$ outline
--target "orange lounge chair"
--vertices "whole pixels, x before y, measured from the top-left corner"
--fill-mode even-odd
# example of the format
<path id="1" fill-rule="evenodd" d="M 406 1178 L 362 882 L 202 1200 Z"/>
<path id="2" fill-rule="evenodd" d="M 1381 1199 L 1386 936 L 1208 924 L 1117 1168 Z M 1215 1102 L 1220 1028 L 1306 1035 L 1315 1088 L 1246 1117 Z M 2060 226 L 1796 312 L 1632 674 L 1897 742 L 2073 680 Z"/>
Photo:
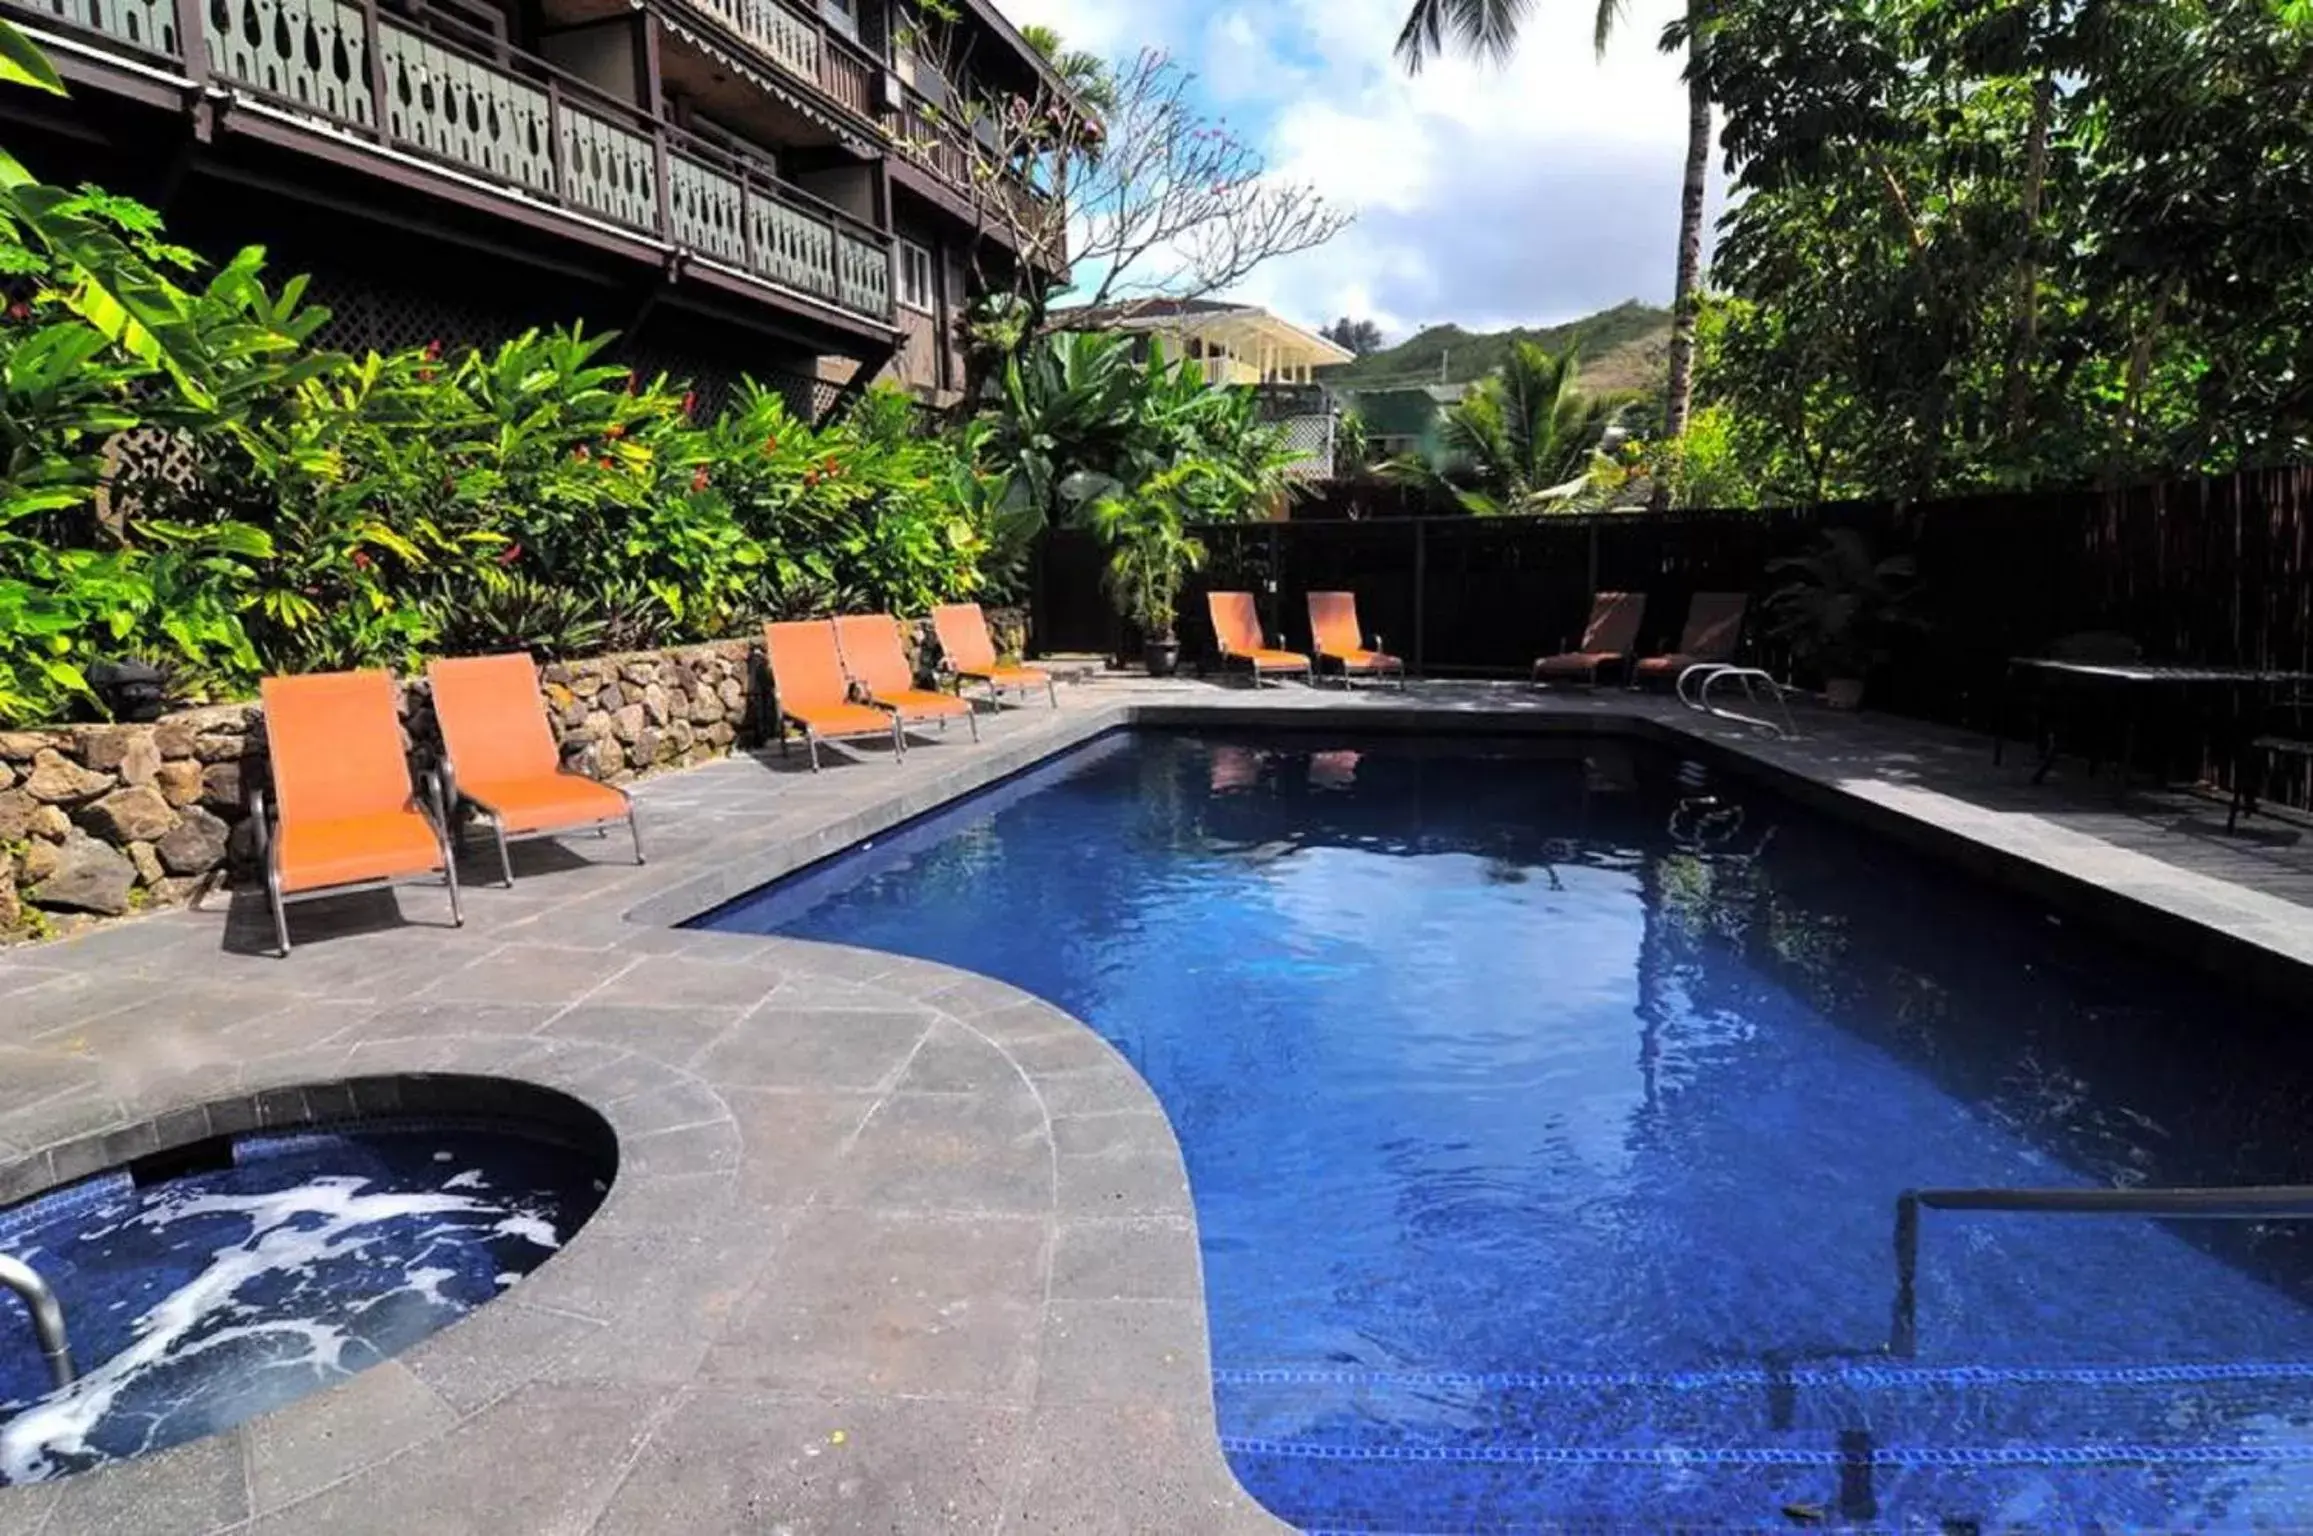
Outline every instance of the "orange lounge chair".
<path id="1" fill-rule="evenodd" d="M 455 925 L 463 922 L 454 862 L 444 829 L 438 780 L 431 780 L 432 812 L 420 803 L 413 787 L 392 679 L 384 670 L 265 678 L 260 688 L 275 804 L 270 809 L 262 791 L 251 798 L 280 955 L 291 953 L 285 906 L 293 901 L 388 887 L 435 875 L 445 881 Z"/>
<path id="2" fill-rule="evenodd" d="M 933 612 L 934 626 L 946 668 L 956 676 L 960 693 L 963 681 L 978 681 L 988 686 L 990 698 L 1000 704 L 1003 691 L 1033 692 L 1041 687 L 1053 708 L 1058 708 L 1054 677 L 1040 669 L 1005 666 L 1000 662 L 983 612 L 978 604 L 936 606 Z"/>
<path id="3" fill-rule="evenodd" d="M 1302 672 L 1306 681 L 1314 682 L 1314 667 L 1309 656 L 1270 647 L 1260 625 L 1252 593 L 1216 591 L 1208 594 L 1208 606 L 1224 667 L 1232 661 L 1247 665 L 1257 689 L 1265 675 L 1274 672 Z"/>
<path id="4" fill-rule="evenodd" d="M 1696 593 L 1691 602 L 1687 622 L 1676 652 L 1642 659 L 1633 668 L 1634 682 L 1675 680 L 1690 667 L 1732 660 L 1738 648 L 1749 603 L 1746 593 Z"/>
<path id="5" fill-rule="evenodd" d="M 1402 691 L 1405 686 L 1405 666 L 1400 658 L 1366 647 L 1353 592 L 1310 592 L 1308 601 L 1313 647 L 1319 664 L 1330 663 L 1339 668 L 1345 689 L 1353 676 L 1395 676 Z"/>
<path id="6" fill-rule="evenodd" d="M 776 699 L 782 753 L 788 749 L 788 727 L 791 723 L 802 730 L 809 747 L 812 771 L 819 771 L 819 742 L 889 735 L 894 743 L 895 761 L 904 758 L 905 744 L 897 715 L 855 701 L 850 678 L 845 673 L 833 619 L 769 623 L 764 626 L 765 655 Z"/>
<path id="7" fill-rule="evenodd" d="M 447 803 L 472 805 L 489 819 L 495 836 L 505 885 L 513 886 L 508 841 L 590 829 L 607 837 L 609 828 L 623 821 L 632 835 L 636 864 L 645 862 L 642 841 L 631 798 L 624 791 L 561 768 L 559 750 L 545 712 L 536 667 L 527 653 L 433 661 L 427 670 L 443 747 Z"/>
<path id="8" fill-rule="evenodd" d="M 1570 680 L 1594 687 L 1602 669 L 1627 667 L 1643 621 L 1647 598 L 1642 594 L 1604 592 L 1597 595 L 1578 651 L 1540 658 L 1534 665 L 1533 682 Z"/>
<path id="9" fill-rule="evenodd" d="M 944 730 L 947 720 L 961 716 L 969 720 L 974 740 L 978 741 L 977 711 L 960 697 L 916 688 L 914 671 L 905 650 L 897 620 L 886 614 L 844 616 L 835 621 L 842 662 L 857 690 L 871 705 L 890 711 L 896 726 L 902 729 L 911 721 L 938 720 Z"/>

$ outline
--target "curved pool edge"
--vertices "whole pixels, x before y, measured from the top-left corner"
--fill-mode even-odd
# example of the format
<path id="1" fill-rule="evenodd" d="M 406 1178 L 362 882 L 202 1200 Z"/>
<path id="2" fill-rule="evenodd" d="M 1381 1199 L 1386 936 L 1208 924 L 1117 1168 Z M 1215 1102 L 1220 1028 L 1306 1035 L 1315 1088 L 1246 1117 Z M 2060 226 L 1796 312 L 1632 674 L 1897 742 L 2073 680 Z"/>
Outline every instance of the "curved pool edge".
<path id="1" fill-rule="evenodd" d="M 489 1031 L 489 1005 L 392 1005 L 329 1043 L 238 1061 L 236 1090 L 88 1102 L 42 1150 L 8 1164 L 19 1185 L 63 1148 L 148 1148 L 162 1122 L 185 1144 L 205 1104 L 335 1104 L 342 1081 L 453 1074 L 553 1090 L 603 1116 L 619 1139 L 620 1171 L 602 1208 L 564 1250 L 487 1307 L 348 1382 L 218 1436 L 53 1483 L 0 1490 L 0 1528 L 62 1534 L 405 1530 L 424 1523 L 407 1490 L 446 1514 L 499 1507 L 490 1530 L 743 1530 L 674 1490 L 693 1419 L 747 1460 L 856 1454 L 902 1514 L 985 1499 L 984 1528 L 1278 1530 L 1231 1475 L 1217 1440 L 1194 1221 L 1176 1139 L 1145 1083 L 1089 1026 L 999 982 L 921 962 L 793 941 L 752 939 L 654 963 L 665 987 L 767 991 L 752 1021 L 825 1064 L 839 1085 L 755 1084 L 760 1054 L 735 1043 L 702 1066 L 669 1034 L 682 1010 L 564 1014 L 589 1037 Z M 962 1277 L 958 1298 L 1001 1319 L 959 1355 L 922 1331 L 916 1367 L 945 1382 L 836 1379 L 875 1351 L 809 1336 L 794 1350 L 765 1346 L 813 1329 L 812 1307 L 766 1320 L 767 1298 L 791 1281 L 829 1295 L 834 1340 L 869 1337 L 895 1318 L 849 1312 L 837 1298 L 872 1285 L 896 1253 L 919 1266 L 911 1285 Z M 878 1185 L 938 1146 L 959 1147 L 947 1187 Z M 790 1439 L 746 1428 L 764 1407 L 788 1409 Z M 937 1120 L 950 1109 L 989 1132 L 966 1144 Z M 878 1127 L 921 1112 L 934 1120 L 878 1143 Z M 1034 1144 L 1035 1171 L 1002 1156 L 1023 1134 Z M 850 1030 L 876 1036 L 854 1065 Z M 906 1329 L 915 1308 L 901 1296 L 895 1326 Z"/>
<path id="2" fill-rule="evenodd" d="M 990 1046 L 1025 1083 L 1056 1074 L 1034 1032 L 1007 1040 L 984 979 L 858 951 L 672 930 L 722 902 L 1117 727 L 1304 724 L 1349 729 L 1627 731 L 1694 747 L 2004 879 L 2091 892 L 2185 934 L 2313 957 L 2313 942 L 2254 910 L 2235 923 L 2194 908 L 2195 882 L 2065 828 L 1982 811 L 1923 785 L 1871 781 L 1895 747 L 1762 743 L 1654 700 L 1501 694 L 1497 705 L 1179 686 L 991 719 L 986 747 L 955 743 L 805 778 L 744 758 L 644 784 L 654 863 L 528 863 L 515 891 L 471 890 L 466 931 L 446 932 L 415 897 L 405 926 L 355 927 L 281 962 L 259 955 L 262 911 L 170 913 L 0 961 L 0 1161 L 20 1162 L 75 1136 L 132 1126 L 237 1089 L 447 1063 L 562 1088 L 605 1112 L 623 1138 L 654 1142 L 569 1250 L 484 1311 L 345 1386 L 210 1441 L 61 1483 L 0 1490 L 0 1527 L 14 1534 L 392 1531 L 455 1519 L 502 1531 L 745 1531 L 715 1463 L 745 1464 L 796 1496 L 799 1528 L 815 1529 L 808 1469 L 848 1445 L 865 1498 L 891 1523 L 1088 1531 L 1276 1529 L 1239 1489 L 1210 1430 L 1211 1379 L 1199 1344 L 1195 1408 L 1163 1395 L 1036 1404 L 1045 1331 L 1029 1383 L 908 1398 L 836 1382 L 825 1369 L 803 1384 L 713 1361 L 697 1333 L 746 1326 L 775 1265 L 796 1255 L 829 1181 L 897 1085 L 767 1085 L 764 1058 L 706 1063 L 747 1004 L 796 1045 L 855 1051 L 857 1015 L 922 1014 L 897 1075 L 944 1021 Z M 1040 1101 L 1057 1241 L 1063 1121 L 1084 1080 Z M 1160 1179 L 1163 1159 L 1128 1142 L 1071 1142 L 1074 1157 L 1104 1156 Z M 1127 1360 L 1131 1330 L 1093 1326 L 1066 1345 Z M 1193 1214 L 1179 1244 L 1152 1239 L 1146 1253 L 1195 1256 Z M 904 1433 L 920 1452 L 895 1461 L 876 1448 Z M 697 1033 L 700 1012 L 732 1015 L 714 1041 Z M 679 1439 L 691 1451 L 689 1479 L 662 1454 Z M 634 1072 L 662 1078 L 663 1096 L 625 1086 Z M 793 1102 L 784 1126 L 763 1112 L 771 1101 Z M 1154 1114 L 1178 1176 L 1171 1127 Z"/>

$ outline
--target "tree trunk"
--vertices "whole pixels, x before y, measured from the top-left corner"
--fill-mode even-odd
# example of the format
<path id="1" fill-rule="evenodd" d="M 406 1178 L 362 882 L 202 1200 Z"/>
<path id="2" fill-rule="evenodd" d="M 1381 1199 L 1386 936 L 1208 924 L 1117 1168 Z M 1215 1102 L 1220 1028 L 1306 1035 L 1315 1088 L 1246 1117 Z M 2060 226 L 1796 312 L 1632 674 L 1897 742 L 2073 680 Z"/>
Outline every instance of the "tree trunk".
<path id="1" fill-rule="evenodd" d="M 1675 439 L 1684 434 L 1691 412 L 1696 328 L 1699 308 L 1704 217 L 1709 159 L 1712 142 L 1712 105 L 1701 69 L 1701 0 L 1690 0 L 1688 80 L 1690 123 L 1682 193 L 1679 244 L 1668 366 L 1669 372 L 1664 429 L 1666 438 Z"/>
<path id="2" fill-rule="evenodd" d="M 2052 78 L 2044 77 L 2036 83 L 2020 203 L 2020 253 L 2012 313 L 2010 349 L 2006 369 L 2006 430 L 2011 447 L 2020 444 L 2028 424 L 2032 356 L 2036 349 L 2039 269 L 2032 253 L 2044 194 L 2056 84 Z"/>

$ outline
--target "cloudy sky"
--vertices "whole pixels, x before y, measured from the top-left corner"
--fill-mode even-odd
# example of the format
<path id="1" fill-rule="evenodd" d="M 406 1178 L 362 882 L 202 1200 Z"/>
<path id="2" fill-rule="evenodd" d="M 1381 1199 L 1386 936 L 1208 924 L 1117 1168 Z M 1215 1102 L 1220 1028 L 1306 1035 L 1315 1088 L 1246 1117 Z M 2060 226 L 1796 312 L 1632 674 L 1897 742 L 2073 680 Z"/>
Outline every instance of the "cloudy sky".
<path id="1" fill-rule="evenodd" d="M 1311 181 L 1330 198 L 1359 209 L 1359 223 L 1326 247 L 1262 268 L 1237 295 L 1311 326 L 1343 314 L 1375 319 L 1393 339 L 1449 319 L 1472 329 L 1563 321 L 1632 298 L 1669 302 L 1686 108 L 1676 62 L 1654 46 L 1678 0 L 1636 0 L 1603 63 L 1591 49 L 1592 0 L 1537 0 L 1518 59 L 1503 70 L 1452 60 L 1408 80 L 1390 55 L 1408 0 L 997 0 L 1014 21 L 1051 24 L 1073 45 L 1115 56 L 1158 45 L 1196 72 L 1208 108 L 1265 150 L 1273 171 Z"/>

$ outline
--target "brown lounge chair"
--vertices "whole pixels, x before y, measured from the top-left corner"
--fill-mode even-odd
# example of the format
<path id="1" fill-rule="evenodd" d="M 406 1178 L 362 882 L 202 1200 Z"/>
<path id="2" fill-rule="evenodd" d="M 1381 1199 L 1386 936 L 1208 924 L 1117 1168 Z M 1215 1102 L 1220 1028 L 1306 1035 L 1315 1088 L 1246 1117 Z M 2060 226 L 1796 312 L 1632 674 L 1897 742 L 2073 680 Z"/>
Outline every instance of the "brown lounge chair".
<path id="1" fill-rule="evenodd" d="M 1348 592 L 1310 592 L 1308 601 L 1313 647 L 1319 665 L 1330 663 L 1339 670 L 1346 689 L 1354 676 L 1395 676 L 1402 691 L 1405 686 L 1405 665 L 1399 658 L 1366 646 L 1358 615 L 1355 594 Z"/>
<path id="2" fill-rule="evenodd" d="M 438 780 L 431 782 L 433 809 L 421 804 L 413 786 L 391 676 L 382 670 L 263 679 L 260 688 L 275 804 L 269 807 L 262 791 L 251 798 L 280 955 L 291 952 L 285 908 L 289 903 L 439 877 L 447 887 L 454 924 L 463 924 L 454 860 L 444 829 Z"/>
<path id="3" fill-rule="evenodd" d="M 978 681 L 988 688 L 990 698 L 1000 704 L 1003 691 L 1030 692 L 1044 690 L 1052 707 L 1057 709 L 1057 694 L 1053 675 L 1038 669 L 1001 664 L 983 612 L 978 604 L 936 606 L 933 612 L 934 627 L 947 669 L 958 679 L 959 692 L 964 681 Z"/>
<path id="4" fill-rule="evenodd" d="M 1246 665 L 1257 689 L 1266 675 L 1275 672 L 1300 672 L 1308 682 L 1314 682 L 1314 667 L 1309 656 L 1270 647 L 1260 625 L 1252 593 L 1216 591 L 1208 594 L 1209 609 L 1223 665 L 1236 662 Z"/>
<path id="5" fill-rule="evenodd" d="M 632 800 L 624 791 L 562 768 L 559 750 L 546 714 L 535 665 L 527 654 L 514 654 L 434 661 L 428 669 L 434 708 L 444 748 L 444 777 L 449 805 L 470 804 L 489 820 L 497 845 L 505 886 L 514 885 L 508 841 L 590 829 L 606 837 L 611 827 L 624 822 L 632 838 L 636 864 L 644 863 L 644 851 Z"/>
<path id="6" fill-rule="evenodd" d="M 897 716 L 856 701 L 843 666 L 834 620 L 771 622 L 764 627 L 765 656 L 776 699 L 782 753 L 788 750 L 788 726 L 800 728 L 809 748 L 812 771 L 819 771 L 819 742 L 890 735 L 897 760 L 904 758 L 905 744 Z"/>
<path id="7" fill-rule="evenodd" d="M 1534 665 L 1533 679 L 1537 684 L 1552 681 L 1572 681 L 1594 687 L 1601 671 L 1628 666 L 1643 620 L 1647 598 L 1642 594 L 1603 592 L 1597 595 L 1578 651 L 1540 658 Z"/>
<path id="8" fill-rule="evenodd" d="M 1633 682 L 1675 680 L 1690 667 L 1731 660 L 1738 650 L 1749 602 L 1746 593 L 1697 593 L 1692 600 L 1679 647 L 1673 653 L 1641 659 L 1633 668 Z"/>
<path id="9" fill-rule="evenodd" d="M 915 721 L 937 720 L 944 730 L 947 721 L 961 716 L 969 722 L 975 742 L 979 738 L 977 710 L 961 698 L 915 687 L 915 674 L 903 645 L 898 621 L 886 614 L 844 616 L 835 621 L 842 661 L 858 693 L 877 708 L 889 711 L 900 730 Z"/>

